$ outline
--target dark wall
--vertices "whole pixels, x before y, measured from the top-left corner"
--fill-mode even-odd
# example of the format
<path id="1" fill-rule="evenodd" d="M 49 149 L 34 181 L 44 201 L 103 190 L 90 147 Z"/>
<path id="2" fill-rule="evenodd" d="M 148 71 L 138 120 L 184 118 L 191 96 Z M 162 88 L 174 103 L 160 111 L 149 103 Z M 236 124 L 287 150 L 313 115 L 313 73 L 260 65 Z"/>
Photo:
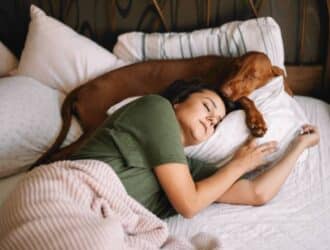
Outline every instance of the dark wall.
<path id="1" fill-rule="evenodd" d="M 103 46 L 111 50 L 118 34 L 129 31 L 138 30 L 149 32 L 159 31 L 163 33 L 166 29 L 154 5 L 152 0 L 1 0 L 0 9 L 0 39 L 19 56 L 23 47 L 29 20 L 29 5 L 32 3 L 44 9 L 49 15 L 53 16 L 66 23 L 81 33 L 93 39 Z M 287 64 L 310 64 L 323 63 L 326 49 L 325 39 L 327 35 L 327 22 L 325 0 L 255 0 L 255 6 L 259 16 L 272 16 L 281 26 L 285 49 L 286 59 Z M 157 0 L 163 11 L 166 25 L 170 31 L 188 31 L 208 27 L 215 27 L 232 20 L 242 20 L 254 17 L 254 14 L 247 0 Z M 209 1 L 210 5 L 206 6 Z"/>

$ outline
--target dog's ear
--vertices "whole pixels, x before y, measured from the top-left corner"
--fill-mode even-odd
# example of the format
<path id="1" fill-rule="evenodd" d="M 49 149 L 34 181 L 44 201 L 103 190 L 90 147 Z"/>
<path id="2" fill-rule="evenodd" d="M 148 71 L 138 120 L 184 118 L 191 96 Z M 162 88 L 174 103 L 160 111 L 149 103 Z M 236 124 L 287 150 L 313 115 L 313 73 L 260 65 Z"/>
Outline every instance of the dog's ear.
<path id="1" fill-rule="evenodd" d="M 284 71 L 280 68 L 276 66 L 272 66 L 272 72 L 274 75 L 275 76 L 283 76 L 284 80 L 284 84 L 285 90 L 290 96 L 293 96 L 293 92 L 290 87 L 285 77 L 285 75 Z"/>
<path id="2" fill-rule="evenodd" d="M 272 66 L 272 72 L 274 76 L 281 76 L 285 77 L 285 74 L 283 70 L 277 66 Z"/>

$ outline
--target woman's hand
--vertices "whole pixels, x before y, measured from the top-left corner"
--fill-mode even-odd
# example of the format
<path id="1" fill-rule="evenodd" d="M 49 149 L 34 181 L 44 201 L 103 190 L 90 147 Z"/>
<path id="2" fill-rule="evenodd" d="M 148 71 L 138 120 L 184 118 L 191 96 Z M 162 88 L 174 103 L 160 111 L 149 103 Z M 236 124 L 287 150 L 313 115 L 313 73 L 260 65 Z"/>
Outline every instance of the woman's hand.
<path id="1" fill-rule="evenodd" d="M 318 144 L 320 138 L 319 133 L 317 127 L 307 124 L 302 127 L 301 135 L 300 133 L 294 140 L 293 143 L 293 147 L 302 147 L 302 149 L 303 149 L 314 146 L 314 145 Z"/>
<path id="2" fill-rule="evenodd" d="M 255 168 L 266 163 L 265 158 L 269 155 L 277 150 L 277 142 L 273 141 L 262 144 L 258 146 L 256 142 L 256 139 L 252 137 L 248 139 L 246 143 L 237 150 L 233 157 L 232 161 L 236 161 L 238 164 L 244 168 L 245 172 L 248 172 L 255 169 Z"/>

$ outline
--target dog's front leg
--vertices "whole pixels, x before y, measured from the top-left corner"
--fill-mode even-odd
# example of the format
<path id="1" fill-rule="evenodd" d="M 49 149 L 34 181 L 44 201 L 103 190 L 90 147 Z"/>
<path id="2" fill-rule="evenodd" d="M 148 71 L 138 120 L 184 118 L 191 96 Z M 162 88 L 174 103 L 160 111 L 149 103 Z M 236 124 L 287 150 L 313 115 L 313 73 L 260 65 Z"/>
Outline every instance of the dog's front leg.
<path id="1" fill-rule="evenodd" d="M 246 122 L 252 134 L 257 137 L 261 137 L 265 134 L 267 130 L 267 126 L 265 121 L 264 120 L 262 115 L 256 107 L 253 101 L 249 99 L 250 98 L 243 96 L 245 97 L 242 97 L 237 100 L 242 107 L 245 111 L 246 115 Z"/>

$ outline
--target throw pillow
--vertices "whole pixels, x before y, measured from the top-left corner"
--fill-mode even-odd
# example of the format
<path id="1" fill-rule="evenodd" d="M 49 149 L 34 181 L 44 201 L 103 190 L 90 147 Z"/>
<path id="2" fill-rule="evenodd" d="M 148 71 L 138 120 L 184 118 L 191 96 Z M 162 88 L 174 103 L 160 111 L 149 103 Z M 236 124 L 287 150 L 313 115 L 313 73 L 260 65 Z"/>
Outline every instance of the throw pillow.
<path id="1" fill-rule="evenodd" d="M 68 26 L 49 16 L 36 6 L 32 5 L 30 10 L 31 20 L 25 44 L 19 64 L 17 74 L 31 77 L 42 83 L 67 94 L 73 89 L 86 82 L 106 72 L 114 69 L 123 66 L 125 63 L 109 52 L 84 36 L 80 35 Z"/>
<path id="2" fill-rule="evenodd" d="M 0 122 L 1 126 L 0 135 L 0 177 L 16 173 L 27 168 L 43 154 L 55 140 L 61 128 L 61 122 L 60 109 L 61 105 L 64 100 L 64 95 L 58 91 L 48 87 L 29 77 L 17 76 L 13 77 L 0 78 Z M 67 145 L 73 142 L 80 136 L 82 132 L 79 125 L 75 119 L 74 119 L 67 137 L 63 145 Z"/>
<path id="3" fill-rule="evenodd" d="M 236 21 L 227 23 L 219 27 L 206 29 L 197 30 L 192 32 L 170 33 L 153 33 L 149 34 L 141 32 L 131 32 L 120 35 L 114 49 L 114 54 L 124 61 L 133 62 L 155 59 L 189 58 L 211 54 L 234 57 L 242 55 L 249 51 L 259 51 L 267 54 L 273 64 L 285 70 L 283 42 L 280 27 L 272 17 L 262 17 L 260 18 L 252 19 L 245 21 Z"/>

